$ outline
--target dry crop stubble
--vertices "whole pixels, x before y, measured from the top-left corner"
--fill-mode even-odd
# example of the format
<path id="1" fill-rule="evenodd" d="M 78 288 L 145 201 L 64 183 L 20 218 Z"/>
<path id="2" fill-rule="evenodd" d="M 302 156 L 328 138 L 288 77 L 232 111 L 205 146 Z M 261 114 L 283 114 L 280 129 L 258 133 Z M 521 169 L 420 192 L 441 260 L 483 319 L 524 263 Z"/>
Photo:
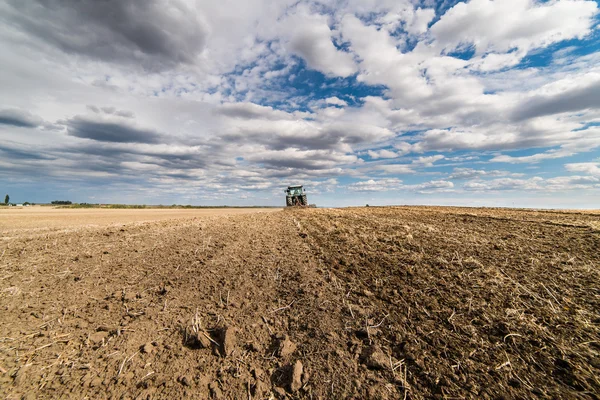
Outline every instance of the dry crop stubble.
<path id="1" fill-rule="evenodd" d="M 1 242 L 0 285 L 0 396 L 15 399 L 28 392 L 37 397 L 110 397 L 170 398 L 183 396 L 237 398 L 430 398 L 434 397 L 487 398 L 595 398 L 599 391 L 600 346 L 599 231 L 600 214 L 516 210 L 419 207 L 286 210 L 282 212 L 179 218 L 40 233 L 33 227 Z"/>

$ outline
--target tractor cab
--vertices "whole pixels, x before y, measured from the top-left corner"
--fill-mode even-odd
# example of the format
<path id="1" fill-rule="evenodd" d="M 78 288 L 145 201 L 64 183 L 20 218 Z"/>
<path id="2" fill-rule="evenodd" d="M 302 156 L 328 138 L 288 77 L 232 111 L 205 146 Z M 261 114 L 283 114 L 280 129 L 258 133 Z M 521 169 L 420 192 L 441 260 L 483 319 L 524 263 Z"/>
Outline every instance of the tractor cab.
<path id="1" fill-rule="evenodd" d="M 304 189 L 302 185 L 294 185 L 288 186 L 285 191 L 286 195 L 286 206 L 308 206 L 307 197 Z"/>
<path id="2" fill-rule="evenodd" d="M 289 196 L 301 196 L 304 192 L 303 186 L 301 185 L 297 185 L 293 186 L 288 186 L 288 188 L 286 190 L 286 194 Z"/>

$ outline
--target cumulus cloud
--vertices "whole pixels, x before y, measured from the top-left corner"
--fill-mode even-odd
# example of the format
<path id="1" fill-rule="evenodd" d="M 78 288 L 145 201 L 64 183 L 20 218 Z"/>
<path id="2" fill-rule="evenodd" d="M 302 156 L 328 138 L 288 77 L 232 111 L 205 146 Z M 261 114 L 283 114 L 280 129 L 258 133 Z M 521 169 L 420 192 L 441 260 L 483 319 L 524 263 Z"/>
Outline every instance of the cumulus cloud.
<path id="1" fill-rule="evenodd" d="M 31 128 L 36 127 L 42 125 L 43 121 L 42 119 L 26 111 L 15 109 L 0 109 L 0 125 L 7 125 L 17 127 L 24 127 Z"/>
<path id="2" fill-rule="evenodd" d="M 478 53 L 493 51 L 505 52 L 515 48 L 527 50 L 544 46 L 567 39 L 583 37 L 589 33 L 593 26 L 592 18 L 597 11 L 597 4 L 593 1 L 567 0 L 542 3 L 526 0 L 505 0 L 501 1 L 483 0 L 472 0 L 466 3 L 458 3 L 447 12 L 431 29 L 432 36 L 445 48 L 451 50 L 461 46 L 473 45 Z"/>
<path id="3" fill-rule="evenodd" d="M 546 189 L 555 191 L 572 190 L 582 190 L 593 188 L 600 188 L 600 177 L 590 176 L 579 176 L 564 176 L 552 178 L 546 180 Z"/>
<path id="4" fill-rule="evenodd" d="M 378 192 L 398 190 L 419 192 L 420 193 L 430 193 L 449 190 L 455 186 L 452 182 L 441 180 L 430 181 L 418 184 L 407 185 L 402 183 L 402 181 L 396 178 L 389 178 L 387 179 L 371 179 L 363 181 L 359 181 L 352 184 L 348 185 L 348 189 L 359 192 Z"/>
<path id="5" fill-rule="evenodd" d="M 436 180 L 410 186 L 405 187 L 420 192 L 427 193 L 441 191 L 445 191 L 454 188 L 453 182 L 442 180 Z"/>
<path id="6" fill-rule="evenodd" d="M 463 188 L 469 191 L 490 191 L 513 190 L 543 190 L 542 182 L 545 181 L 540 177 L 532 177 L 534 178 L 526 179 L 502 178 L 484 181 L 471 181 L 464 184 Z"/>
<path id="7" fill-rule="evenodd" d="M 478 170 L 471 168 L 454 168 L 453 173 L 448 176 L 448 179 L 460 180 L 461 179 L 469 179 L 487 175 L 487 171 L 483 170 Z"/>
<path id="8" fill-rule="evenodd" d="M 419 157 L 413 160 L 412 163 L 415 164 L 426 167 L 432 167 L 435 162 L 441 160 L 445 158 L 445 156 L 441 155 L 433 155 L 431 156 Z"/>
<path id="9" fill-rule="evenodd" d="M 124 124 L 114 122 L 100 121 L 95 121 L 80 117 L 75 117 L 66 123 L 68 134 L 80 138 L 103 142 L 130 143 L 159 143 L 161 140 L 161 135 L 154 131 L 147 129 L 138 128 Z"/>
<path id="10" fill-rule="evenodd" d="M 355 161 L 357 157 L 339 153 L 321 150 L 302 150 L 290 148 L 285 150 L 275 151 L 257 151 L 245 157 L 245 159 L 251 161 L 277 168 L 289 168 L 296 169 L 315 170 L 331 168 L 344 163 L 351 163 Z"/>
<path id="11" fill-rule="evenodd" d="M 488 180 L 478 180 L 470 181 L 464 184 L 463 188 L 468 191 L 479 192 L 514 191 L 560 192 L 578 190 L 592 190 L 600 188 L 600 178 L 589 176 L 575 176 L 560 176 L 546 179 L 539 177 L 535 177 L 526 179 L 503 178 Z"/>
<path id="12" fill-rule="evenodd" d="M 471 197 L 487 191 L 597 191 L 598 164 L 595 160 L 600 143 L 600 57 L 590 45 L 599 5 L 593 1 L 475 0 L 447 3 L 381 0 L 332 2 L 311 2 L 251 0 L 216 3 L 195 0 L 101 1 L 10 0 L 0 4 L 0 62 L 3 66 L 0 82 L 4 95 L 0 101 L 0 169 L 5 177 L 47 176 L 49 182 L 66 179 L 133 185 L 145 194 L 179 186 L 177 195 L 216 200 L 247 190 L 271 200 L 280 193 L 279 186 L 295 181 L 309 182 L 323 195 L 351 186 L 357 193 L 402 190 L 409 193 L 468 192 Z M 557 167 L 535 177 L 535 164 L 578 155 L 577 162 L 564 165 L 573 176 L 557 176 Z M 487 168 L 487 162 L 511 164 L 511 172 Z"/>
<path id="13" fill-rule="evenodd" d="M 0 146 L 0 152 L 5 160 L 19 160 L 21 163 L 25 160 L 50 160 L 54 158 L 54 157 L 44 154 L 44 153 L 29 149 L 14 143 L 6 144 L 8 143 L 2 143 Z"/>
<path id="14" fill-rule="evenodd" d="M 182 1 L 135 0 L 126 2 L 115 0 L 102 1 L 86 0 L 71 2 L 34 0 L 25 2 L 16 0 L 10 0 L 1 7 L 6 23 L 17 26 L 22 30 L 44 42 L 57 47 L 66 52 L 104 61 L 134 64 L 139 63 L 150 69 L 163 69 L 180 63 L 191 64 L 203 49 L 209 32 L 202 20 Z"/>
<path id="15" fill-rule="evenodd" d="M 478 57 L 470 63 L 471 70 L 482 72 L 488 72 L 495 71 L 514 66 L 519 64 L 519 63 L 526 53 L 523 51 L 513 51 L 513 52 L 501 54 L 493 53 L 489 53 L 481 57 Z"/>
<path id="16" fill-rule="evenodd" d="M 422 34 L 426 32 L 428 28 L 429 23 L 434 19 L 435 15 L 435 10 L 430 8 L 417 8 L 407 22 L 406 31 L 412 34 Z"/>
<path id="17" fill-rule="evenodd" d="M 589 162 L 587 163 L 574 163 L 566 164 L 565 167 L 568 171 L 575 172 L 583 172 L 595 176 L 600 176 L 600 163 L 596 162 Z"/>
<path id="18" fill-rule="evenodd" d="M 514 120 L 523 120 L 542 116 L 569 112 L 582 111 L 588 109 L 600 109 L 600 73 L 590 73 L 576 79 L 572 78 L 558 83 L 552 83 L 545 86 L 530 95 L 519 104 L 515 109 L 513 116 Z"/>
<path id="19" fill-rule="evenodd" d="M 220 134 L 221 139 L 231 143 L 261 144 L 272 150 L 282 150 L 286 148 L 296 148 L 307 150 L 327 149 L 345 152 L 350 152 L 355 147 L 368 143 L 378 142 L 393 137 L 393 132 L 387 129 L 367 124 L 353 123 L 342 121 L 324 121 L 320 122 L 309 119 L 300 119 L 280 111 L 277 118 L 266 120 L 256 118 L 231 121 L 224 121 L 225 126 Z M 227 106 L 227 112 L 231 111 Z"/>
<path id="20" fill-rule="evenodd" d="M 326 103 L 329 104 L 340 106 L 347 106 L 348 104 L 346 101 L 342 100 L 337 97 L 333 96 L 325 99 Z"/>
<path id="21" fill-rule="evenodd" d="M 386 31 L 378 30 L 376 26 L 367 26 L 358 17 L 348 15 L 343 18 L 341 28 L 342 34 L 350 43 L 350 48 L 360 60 L 358 80 L 374 85 L 386 85 L 392 93 L 396 104 L 401 105 L 421 100 L 432 94 L 432 89 L 427 85 L 427 81 L 420 71 L 419 62 L 421 57 L 417 55 L 402 54 L 397 48 L 395 41 Z"/>
<path id="22" fill-rule="evenodd" d="M 279 120 L 283 119 L 288 120 L 293 119 L 294 116 L 285 112 L 276 110 L 268 106 L 263 106 L 249 102 L 245 102 L 243 103 L 227 103 L 219 106 L 216 111 L 219 114 L 235 118 L 245 119 L 249 120 L 260 119 Z"/>
<path id="23" fill-rule="evenodd" d="M 282 24 L 283 28 L 289 36 L 288 49 L 304 59 L 310 68 L 314 69 L 329 75 L 345 77 L 353 74 L 356 70 L 352 55 L 335 47 L 332 41 L 332 32 L 328 24 L 327 16 L 314 13 L 311 13 L 307 7 L 301 5 L 297 7 L 295 13 L 287 17 Z"/>
<path id="24" fill-rule="evenodd" d="M 494 157 L 490 159 L 490 162 L 513 163 L 511 164 L 526 163 L 537 163 L 546 160 L 567 157 L 576 153 L 570 151 L 552 150 L 547 152 L 534 154 L 529 156 L 523 156 L 515 157 L 507 155 L 499 155 Z"/>
<path id="25" fill-rule="evenodd" d="M 471 179 L 485 177 L 493 177 L 506 176 L 519 177 L 525 175 L 522 173 L 512 173 L 508 171 L 496 170 L 489 170 L 469 168 L 454 168 L 452 173 L 447 178 L 453 180 L 458 180 Z"/>
<path id="26" fill-rule="evenodd" d="M 549 160 L 567 157 L 580 153 L 592 151 L 600 146 L 600 128 L 596 127 L 588 128 L 569 133 L 562 138 L 563 144 L 559 148 L 549 150 L 545 152 L 524 156 L 515 157 L 507 155 L 499 155 L 492 158 L 489 162 L 499 162 L 516 164 L 523 163 L 537 163 L 545 160 Z M 546 141 L 545 144 L 551 144 Z"/>
<path id="27" fill-rule="evenodd" d="M 393 151 L 385 149 L 384 149 L 376 151 L 368 150 L 367 154 L 373 159 L 386 159 L 395 158 L 399 156 L 399 154 Z"/>
<path id="28" fill-rule="evenodd" d="M 397 190 L 401 187 L 402 182 L 403 181 L 395 178 L 389 179 L 370 179 L 365 181 L 361 181 L 348 185 L 348 189 L 352 191 L 361 192 L 380 192 L 384 191 Z"/>
<path id="29" fill-rule="evenodd" d="M 113 115 L 118 117 L 129 118 L 134 118 L 135 114 L 131 111 L 125 110 L 120 110 L 114 107 L 99 107 L 92 105 L 87 105 L 87 109 L 95 113 Z"/>

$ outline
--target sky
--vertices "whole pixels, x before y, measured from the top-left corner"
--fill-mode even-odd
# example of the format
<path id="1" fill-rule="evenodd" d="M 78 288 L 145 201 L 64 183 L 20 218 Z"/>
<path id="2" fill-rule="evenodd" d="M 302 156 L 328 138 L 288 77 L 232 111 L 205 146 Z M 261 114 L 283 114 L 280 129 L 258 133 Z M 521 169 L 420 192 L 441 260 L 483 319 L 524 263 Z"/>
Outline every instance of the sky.
<path id="1" fill-rule="evenodd" d="M 5 0 L 0 3 L 0 192 L 9 194 L 12 202 L 48 202 L 56 200 L 97 203 L 227 205 L 285 205 L 284 189 L 290 184 L 304 184 L 310 202 L 322 206 L 422 204 L 556 208 L 600 208 L 600 18 L 598 1 L 582 0 L 392 0 L 267 1 L 263 0 L 79 0 Z"/>

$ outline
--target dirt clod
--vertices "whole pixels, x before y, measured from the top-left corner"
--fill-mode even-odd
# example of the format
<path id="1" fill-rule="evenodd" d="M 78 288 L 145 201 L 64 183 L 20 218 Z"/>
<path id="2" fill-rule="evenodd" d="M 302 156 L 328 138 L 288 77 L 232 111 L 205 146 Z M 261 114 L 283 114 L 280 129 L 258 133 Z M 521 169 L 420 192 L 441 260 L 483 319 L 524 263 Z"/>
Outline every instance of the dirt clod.
<path id="1" fill-rule="evenodd" d="M 294 365 L 292 369 L 292 374 L 291 378 L 290 387 L 291 391 L 294 392 L 298 391 L 302 386 L 302 382 L 303 366 L 302 362 L 299 360 L 297 360 Z"/>
<path id="2" fill-rule="evenodd" d="M 109 332 L 113 331 L 113 328 L 110 327 L 105 325 L 101 325 L 97 327 L 96 331 L 99 332 Z"/>
<path id="3" fill-rule="evenodd" d="M 90 342 L 95 343 L 95 344 L 103 342 L 108 336 L 109 333 L 105 331 L 99 331 L 89 335 L 89 338 Z"/>
<path id="4" fill-rule="evenodd" d="M 154 350 L 154 345 L 150 342 L 148 342 L 141 347 L 141 351 L 146 354 L 151 354 Z"/>
<path id="5" fill-rule="evenodd" d="M 221 339 L 222 353 L 224 357 L 230 356 L 236 351 L 237 347 L 237 340 L 236 336 L 238 331 L 233 327 L 227 327 L 222 329 L 221 334 Z"/>
<path id="6" fill-rule="evenodd" d="M 270 385 L 263 381 L 258 380 L 252 387 L 251 390 L 252 397 L 253 396 L 257 398 L 263 398 L 268 397 L 267 395 L 270 391 Z"/>
<path id="7" fill-rule="evenodd" d="M 136 294 L 132 292 L 123 292 L 122 297 L 122 301 L 125 302 L 130 302 L 136 299 Z"/>
<path id="8" fill-rule="evenodd" d="M 390 361 L 389 357 L 376 345 L 373 345 L 366 348 L 363 352 L 362 356 L 362 360 L 367 367 L 375 369 L 387 369 L 391 368 Z"/>
<path id="9" fill-rule="evenodd" d="M 102 379 L 99 377 L 94 377 L 90 383 L 90 387 L 99 387 L 102 383 Z"/>
<path id="10" fill-rule="evenodd" d="M 288 335 L 284 335 L 284 336 L 279 338 L 278 341 L 278 350 L 277 352 L 278 356 L 283 358 L 287 357 L 291 355 L 296 351 L 297 347 L 295 343 L 291 341 Z"/>
<path id="11" fill-rule="evenodd" d="M 184 386 L 190 387 L 191 385 L 192 379 L 187 376 L 182 376 L 177 380 Z"/>
<path id="12" fill-rule="evenodd" d="M 252 342 L 247 344 L 247 348 L 252 351 L 255 352 L 260 353 L 263 351 L 263 347 L 260 343 L 256 342 Z"/>
<path id="13" fill-rule="evenodd" d="M 213 382 L 210 383 L 209 387 L 211 394 L 212 398 L 217 399 L 223 399 L 224 397 L 222 391 L 219 386 L 218 382 L 213 381 Z"/>

